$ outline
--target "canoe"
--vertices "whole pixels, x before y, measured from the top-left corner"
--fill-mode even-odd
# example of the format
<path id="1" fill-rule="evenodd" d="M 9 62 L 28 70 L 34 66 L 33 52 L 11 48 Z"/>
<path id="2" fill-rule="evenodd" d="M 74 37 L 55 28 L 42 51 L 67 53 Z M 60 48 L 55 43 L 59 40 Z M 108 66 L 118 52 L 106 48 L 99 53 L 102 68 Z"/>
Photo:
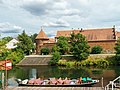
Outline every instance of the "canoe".
<path id="1" fill-rule="evenodd" d="M 19 86 L 29 86 L 34 87 L 32 86 L 37 87 L 89 87 L 94 85 L 95 84 L 99 83 L 99 80 L 93 80 L 93 79 L 90 81 L 88 81 L 80 83 L 75 83 L 79 80 L 75 79 L 70 80 L 70 83 L 63 84 L 59 84 L 53 83 L 55 84 L 49 84 L 48 81 L 50 80 L 43 80 L 43 83 L 37 84 L 33 83 L 35 84 L 28 83 L 29 80 L 28 79 L 22 80 L 18 79 L 17 81 Z"/>

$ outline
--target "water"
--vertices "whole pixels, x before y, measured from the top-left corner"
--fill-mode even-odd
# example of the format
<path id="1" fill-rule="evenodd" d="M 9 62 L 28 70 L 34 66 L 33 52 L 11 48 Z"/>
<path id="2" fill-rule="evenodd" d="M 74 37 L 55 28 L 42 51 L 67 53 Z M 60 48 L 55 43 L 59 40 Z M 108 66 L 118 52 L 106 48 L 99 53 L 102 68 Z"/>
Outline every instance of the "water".
<path id="1" fill-rule="evenodd" d="M 89 67 L 65 67 L 49 66 L 30 66 L 28 67 L 15 67 L 11 70 L 8 71 L 8 82 L 9 86 L 16 86 L 18 85 L 15 80 L 16 79 L 21 78 L 19 79 L 24 79 L 39 78 L 39 77 L 42 78 L 47 79 L 51 77 L 55 77 L 57 78 L 61 77 L 63 78 L 68 77 L 72 79 L 82 77 L 91 77 L 97 79 L 99 79 L 100 81 L 99 83 L 94 85 L 95 86 L 101 86 L 101 80 L 102 78 L 103 76 L 104 86 L 108 84 L 110 80 L 112 80 L 116 78 L 118 76 L 120 76 L 120 66 L 114 67 L 101 68 Z"/>

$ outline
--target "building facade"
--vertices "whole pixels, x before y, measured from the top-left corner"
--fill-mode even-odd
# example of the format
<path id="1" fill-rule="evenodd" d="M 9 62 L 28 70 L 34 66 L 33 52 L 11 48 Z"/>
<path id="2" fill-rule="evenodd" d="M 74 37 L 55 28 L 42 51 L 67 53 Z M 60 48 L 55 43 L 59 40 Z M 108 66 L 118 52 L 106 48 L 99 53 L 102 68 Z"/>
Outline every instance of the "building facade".
<path id="1" fill-rule="evenodd" d="M 85 36 L 88 41 L 88 43 L 90 46 L 91 47 L 98 45 L 102 47 L 104 52 L 107 53 L 114 53 L 114 49 L 116 41 L 120 36 L 120 32 L 117 32 L 115 29 L 115 27 L 111 28 L 107 28 L 95 29 L 86 29 L 70 30 L 63 30 L 57 31 L 57 33 L 54 39 L 53 38 L 51 42 L 50 40 L 51 39 L 47 37 L 47 36 L 43 31 L 42 29 L 36 38 L 36 49 L 37 53 L 35 54 L 38 54 L 40 50 L 40 48 L 45 47 L 52 48 L 52 47 L 57 41 L 57 39 L 59 36 L 70 37 L 70 36 L 73 32 L 75 34 L 79 33 Z"/>

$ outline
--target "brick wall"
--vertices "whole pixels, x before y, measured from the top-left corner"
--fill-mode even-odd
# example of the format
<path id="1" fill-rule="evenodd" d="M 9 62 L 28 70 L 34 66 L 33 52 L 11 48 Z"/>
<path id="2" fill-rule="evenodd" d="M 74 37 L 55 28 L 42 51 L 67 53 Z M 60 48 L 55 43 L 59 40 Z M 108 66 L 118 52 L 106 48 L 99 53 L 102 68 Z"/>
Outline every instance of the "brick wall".
<path id="1" fill-rule="evenodd" d="M 98 45 L 102 47 L 104 52 L 107 53 L 114 53 L 115 50 L 114 49 L 116 40 L 104 40 L 100 41 L 88 41 L 88 43 L 92 49 L 93 45 L 94 46 Z"/>
<path id="2" fill-rule="evenodd" d="M 114 49 L 116 40 L 103 40 L 99 41 L 88 41 L 88 43 L 90 46 L 91 49 L 92 47 L 98 45 L 102 47 L 103 49 L 103 53 L 114 53 L 115 50 Z M 40 49 L 46 47 L 50 49 L 51 51 L 52 47 L 56 44 L 54 43 L 44 43 L 43 45 L 37 44 L 36 48 L 38 48 L 35 50 L 39 50 L 35 52 L 39 52 L 37 54 L 41 53 L 40 52 Z"/>

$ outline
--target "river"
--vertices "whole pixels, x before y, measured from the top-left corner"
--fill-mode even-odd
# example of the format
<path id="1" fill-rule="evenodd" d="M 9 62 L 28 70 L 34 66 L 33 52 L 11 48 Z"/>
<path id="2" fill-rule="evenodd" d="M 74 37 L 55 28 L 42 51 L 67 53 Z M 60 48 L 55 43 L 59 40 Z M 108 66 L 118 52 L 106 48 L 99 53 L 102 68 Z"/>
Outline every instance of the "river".
<path id="1" fill-rule="evenodd" d="M 50 66 L 26 66 L 24 67 L 13 67 L 13 69 L 8 71 L 8 85 L 11 86 L 17 86 L 17 84 L 15 80 L 16 79 L 21 78 L 19 79 L 24 79 L 39 78 L 39 77 L 42 78 L 47 79 L 51 77 L 54 77 L 59 78 L 59 77 L 63 78 L 68 77 L 72 79 L 75 78 L 75 79 L 81 77 L 89 77 L 94 78 L 100 80 L 100 82 L 99 83 L 94 85 L 95 86 L 100 87 L 101 85 L 101 80 L 103 76 L 103 82 L 104 86 L 108 84 L 110 80 L 112 80 L 119 76 L 120 76 L 120 66 L 112 67 L 103 68 L 87 67 L 66 67 Z"/>

